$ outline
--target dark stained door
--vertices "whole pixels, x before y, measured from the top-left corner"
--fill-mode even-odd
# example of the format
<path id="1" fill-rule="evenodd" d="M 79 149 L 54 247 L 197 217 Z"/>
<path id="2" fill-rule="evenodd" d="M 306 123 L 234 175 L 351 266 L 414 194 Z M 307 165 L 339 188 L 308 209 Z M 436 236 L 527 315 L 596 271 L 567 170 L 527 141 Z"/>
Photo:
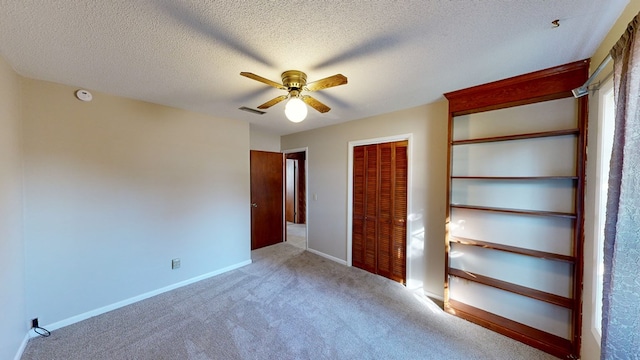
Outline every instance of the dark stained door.
<path id="1" fill-rule="evenodd" d="M 354 147 L 353 193 L 352 265 L 402 283 L 406 281 L 406 228 L 407 206 L 407 176 L 408 172 L 407 141 L 397 142 Z"/>
<path id="2" fill-rule="evenodd" d="M 293 204 L 293 222 L 297 224 L 306 224 L 306 178 L 305 172 L 306 152 L 298 152 L 296 153 L 290 153 L 286 154 L 286 159 L 295 160 L 294 177 L 294 182 L 295 194 L 290 196 L 288 192 L 286 196 L 287 201 L 291 198 L 295 198 L 295 202 Z"/>
<path id="3" fill-rule="evenodd" d="M 259 151 L 250 151 L 251 203 L 251 245 L 252 250 L 282 242 L 284 230 L 283 206 L 284 156 L 282 153 Z"/>
<path id="4" fill-rule="evenodd" d="M 290 159 L 286 159 L 286 180 L 285 213 L 285 218 L 287 222 L 291 222 L 296 223 L 295 212 L 296 206 L 296 166 L 297 160 Z"/>

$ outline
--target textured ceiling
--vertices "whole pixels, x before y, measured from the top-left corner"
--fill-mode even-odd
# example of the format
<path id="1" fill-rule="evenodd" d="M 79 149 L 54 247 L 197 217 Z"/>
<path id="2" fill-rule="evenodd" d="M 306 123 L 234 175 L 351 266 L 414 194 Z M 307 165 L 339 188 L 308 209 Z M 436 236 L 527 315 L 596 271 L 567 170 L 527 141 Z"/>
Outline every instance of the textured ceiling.
<path id="1" fill-rule="evenodd" d="M 629 0 L 370 0 L 353 1 L 271 0 L 188 0 L 110 0 L 102 1 L 72 0 L 0 0 L 0 55 L 21 75 L 228 118 L 251 122 L 261 129 L 279 134 L 287 134 L 411 107 L 440 100 L 442 93 L 591 57 Z M 292 69 L 306 71 L 310 82 L 338 73 L 348 76 L 349 84 L 313 93 L 315 97 L 333 109 L 323 115 L 310 109 L 308 118 L 298 125 L 288 122 L 284 115 L 284 103 L 277 104 L 261 116 L 237 110 L 242 106 L 253 108 L 285 92 L 240 76 L 240 71 L 248 71 L 279 82 L 281 72 Z M 560 18 L 560 27 L 554 28 L 550 22 Z"/>

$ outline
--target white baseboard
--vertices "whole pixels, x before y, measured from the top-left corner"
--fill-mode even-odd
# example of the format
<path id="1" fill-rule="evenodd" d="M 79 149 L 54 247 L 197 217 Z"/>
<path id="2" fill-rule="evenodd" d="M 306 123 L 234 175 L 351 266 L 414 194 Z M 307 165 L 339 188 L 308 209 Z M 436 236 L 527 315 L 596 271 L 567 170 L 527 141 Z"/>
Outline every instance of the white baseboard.
<path id="1" fill-rule="evenodd" d="M 339 263 L 343 265 L 347 265 L 347 263 L 346 261 L 332 256 L 310 248 L 307 248 L 306 250 L 312 253 L 320 256 L 333 261 Z"/>
<path id="2" fill-rule="evenodd" d="M 435 294 L 427 291 L 423 291 L 424 295 L 428 297 L 436 299 L 442 301 L 444 301 L 444 297 L 441 295 Z"/>
<path id="3" fill-rule="evenodd" d="M 32 331 L 29 331 L 25 336 L 14 358 L 14 360 L 20 360 L 26 347 L 29 340 L 31 338 L 30 333 Z"/>
<path id="4" fill-rule="evenodd" d="M 44 326 L 47 330 L 52 331 L 87 319 L 140 301 L 190 284 L 242 267 L 251 264 L 253 260 L 247 260 L 206 274 L 205 274 L 189 279 L 152 291 L 127 299 L 93 310 Z M 28 331 L 31 338 L 38 336 L 34 331 Z"/>

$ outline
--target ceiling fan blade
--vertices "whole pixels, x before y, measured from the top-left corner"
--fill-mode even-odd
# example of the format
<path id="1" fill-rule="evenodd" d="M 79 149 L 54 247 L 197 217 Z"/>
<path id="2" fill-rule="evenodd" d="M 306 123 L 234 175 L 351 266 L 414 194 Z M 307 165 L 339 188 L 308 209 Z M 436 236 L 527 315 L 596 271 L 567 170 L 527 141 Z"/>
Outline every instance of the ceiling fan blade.
<path id="1" fill-rule="evenodd" d="M 288 95 L 282 95 L 270 100 L 259 106 L 258 105 L 258 109 L 265 109 L 269 108 L 274 105 L 288 98 Z"/>
<path id="2" fill-rule="evenodd" d="M 240 75 L 244 76 L 249 78 L 266 84 L 273 87 L 284 90 L 288 90 L 285 86 L 281 84 L 265 78 L 255 74 L 248 72 L 241 72 Z"/>
<path id="3" fill-rule="evenodd" d="M 341 85 L 347 84 L 347 77 L 341 74 L 337 74 L 308 84 L 307 85 L 304 90 L 311 91 L 316 91 L 324 89 Z"/>
<path id="4" fill-rule="evenodd" d="M 325 113 L 331 110 L 329 107 L 312 97 L 307 95 L 305 95 L 301 96 L 301 98 L 305 103 L 321 113 Z"/>

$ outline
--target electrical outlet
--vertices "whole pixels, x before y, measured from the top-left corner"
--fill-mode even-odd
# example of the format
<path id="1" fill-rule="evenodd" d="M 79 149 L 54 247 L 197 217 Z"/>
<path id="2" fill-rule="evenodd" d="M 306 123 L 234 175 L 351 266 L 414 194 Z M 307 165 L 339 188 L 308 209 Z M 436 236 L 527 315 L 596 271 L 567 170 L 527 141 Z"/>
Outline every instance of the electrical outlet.
<path id="1" fill-rule="evenodd" d="M 31 328 L 37 328 L 39 327 L 39 323 L 38 318 L 35 318 L 31 320 Z"/>
<path id="2" fill-rule="evenodd" d="M 176 259 L 172 259 L 171 266 L 172 269 L 176 269 L 180 268 L 181 262 L 179 258 L 174 258 Z"/>

